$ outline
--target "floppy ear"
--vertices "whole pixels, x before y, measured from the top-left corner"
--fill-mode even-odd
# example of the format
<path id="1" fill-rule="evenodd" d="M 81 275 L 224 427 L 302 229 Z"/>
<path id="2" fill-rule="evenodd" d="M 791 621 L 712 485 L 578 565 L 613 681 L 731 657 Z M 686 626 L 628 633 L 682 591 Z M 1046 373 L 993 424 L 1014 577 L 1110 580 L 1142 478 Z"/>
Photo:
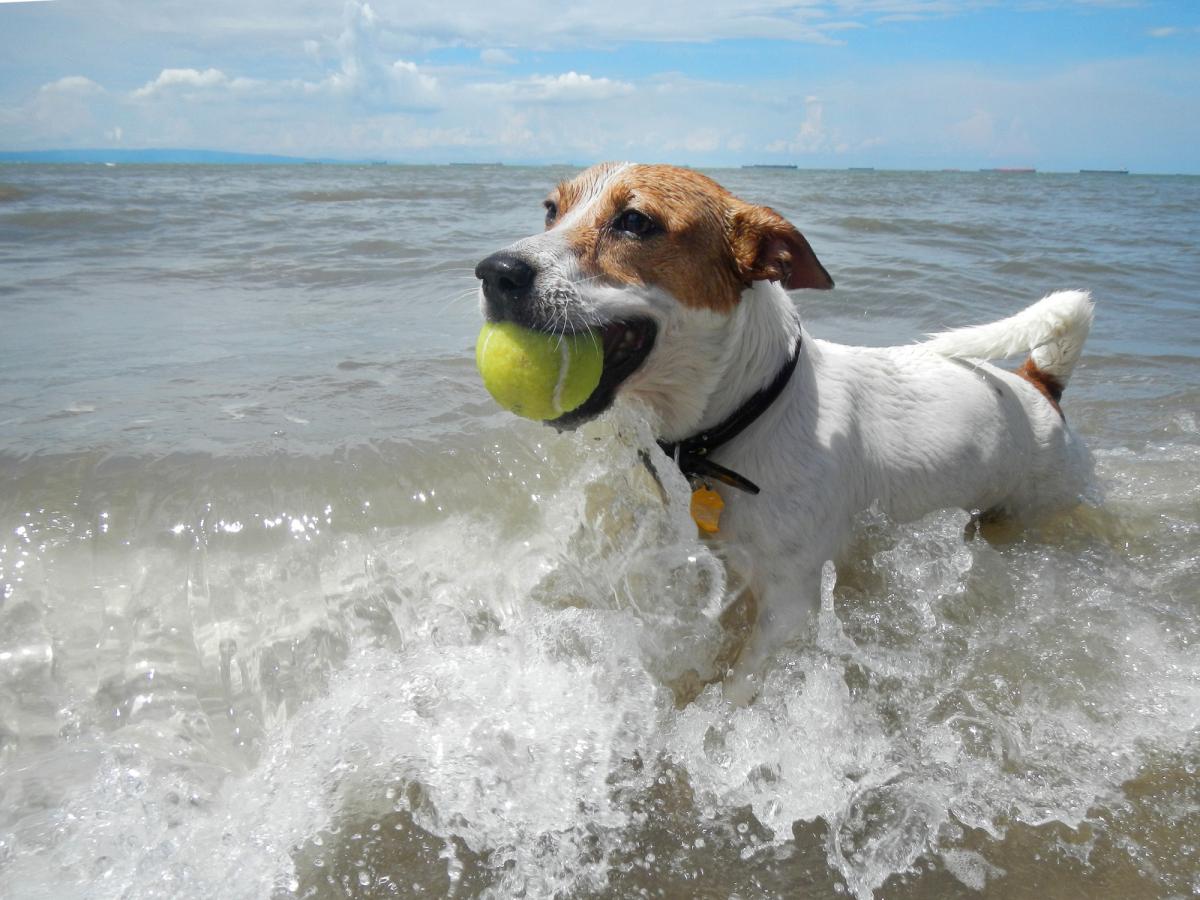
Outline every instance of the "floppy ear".
<path id="1" fill-rule="evenodd" d="M 770 208 L 744 204 L 733 211 L 729 226 L 729 241 L 739 273 L 744 281 L 768 280 L 780 282 L 787 290 L 804 288 L 829 289 L 834 286 L 834 282 L 817 258 L 804 236 L 784 218 Z"/>

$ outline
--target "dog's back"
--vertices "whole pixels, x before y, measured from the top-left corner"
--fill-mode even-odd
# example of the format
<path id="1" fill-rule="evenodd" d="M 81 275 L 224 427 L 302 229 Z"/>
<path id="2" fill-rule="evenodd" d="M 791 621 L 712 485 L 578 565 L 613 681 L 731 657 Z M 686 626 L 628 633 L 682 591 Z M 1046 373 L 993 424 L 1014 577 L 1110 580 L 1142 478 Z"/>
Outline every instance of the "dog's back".
<path id="1" fill-rule="evenodd" d="M 1055 293 L 1013 316 L 998 322 L 941 334 L 917 345 L 872 349 L 817 342 L 816 387 L 823 396 L 820 414 L 829 420 L 822 443 L 831 448 L 843 434 L 841 455 L 860 469 L 850 480 L 856 483 L 846 500 L 858 509 L 875 502 L 896 519 L 914 518 L 941 507 L 994 510 L 1026 517 L 1077 503 L 1089 480 L 1087 454 L 1067 424 L 1059 401 L 1078 359 L 1092 319 L 1092 302 L 1084 292 Z M 986 360 L 1029 352 L 1029 356 L 1016 372 L 993 366 Z"/>

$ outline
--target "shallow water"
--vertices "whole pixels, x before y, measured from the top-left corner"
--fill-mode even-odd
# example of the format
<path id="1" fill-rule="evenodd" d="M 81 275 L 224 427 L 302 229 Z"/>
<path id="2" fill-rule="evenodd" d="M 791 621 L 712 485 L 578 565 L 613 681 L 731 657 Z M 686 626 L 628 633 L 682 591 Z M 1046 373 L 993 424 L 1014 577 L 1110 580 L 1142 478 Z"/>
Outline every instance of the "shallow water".
<path id="1" fill-rule="evenodd" d="M 616 415 L 565 437 L 497 411 L 478 383 L 470 353 L 478 323 L 471 269 L 480 257 L 539 226 L 541 196 L 567 170 L 452 167 L 5 167 L 0 183 L 0 895 L 19 897 L 557 896 L 1164 897 L 1200 894 L 1200 306 L 1200 178 L 736 170 L 713 174 L 742 196 L 773 204 L 803 228 L 839 289 L 795 298 L 815 336 L 877 345 L 1007 314 L 1054 288 L 1089 287 L 1098 299 L 1098 322 L 1063 406 L 1095 453 L 1101 502 L 1002 541 L 964 540 L 965 513 L 947 511 L 904 525 L 866 514 L 857 543 L 828 575 L 818 638 L 777 658 L 754 705 L 732 708 L 709 679 L 726 633 L 716 619 L 730 592 L 717 546 L 698 542 L 676 483 L 666 505 L 637 462 L 638 420 Z"/>

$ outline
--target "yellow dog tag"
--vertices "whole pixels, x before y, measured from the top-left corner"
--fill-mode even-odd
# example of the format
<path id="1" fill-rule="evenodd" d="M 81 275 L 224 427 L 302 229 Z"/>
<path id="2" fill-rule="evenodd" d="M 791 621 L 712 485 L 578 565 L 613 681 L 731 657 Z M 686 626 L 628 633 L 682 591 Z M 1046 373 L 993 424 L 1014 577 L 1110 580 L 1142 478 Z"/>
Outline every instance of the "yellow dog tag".
<path id="1" fill-rule="evenodd" d="M 702 486 L 694 490 L 691 497 L 690 508 L 691 515 L 698 526 L 704 533 L 713 534 L 718 532 L 720 515 L 724 505 L 723 501 L 719 494 L 707 486 Z"/>

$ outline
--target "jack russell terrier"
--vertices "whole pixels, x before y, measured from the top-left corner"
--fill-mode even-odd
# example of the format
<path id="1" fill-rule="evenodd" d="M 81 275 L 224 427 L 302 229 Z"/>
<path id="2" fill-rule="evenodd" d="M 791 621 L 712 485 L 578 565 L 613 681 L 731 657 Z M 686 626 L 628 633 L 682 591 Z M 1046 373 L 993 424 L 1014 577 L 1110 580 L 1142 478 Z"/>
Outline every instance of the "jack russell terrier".
<path id="1" fill-rule="evenodd" d="M 833 281 L 802 234 L 772 209 L 743 202 L 702 174 L 668 165 L 599 164 L 555 188 L 545 202 L 546 229 L 484 259 L 477 267 L 483 315 L 556 334 L 595 330 L 604 337 L 602 381 L 584 404 L 549 424 L 568 429 L 601 413 L 613 403 L 636 397 L 650 412 L 660 445 L 697 490 L 692 503 L 698 524 L 743 549 L 755 571 L 742 574 L 758 607 L 758 619 L 725 688 L 747 699 L 766 659 L 815 619 L 820 602 L 821 569 L 845 545 L 858 514 L 874 505 L 896 520 L 910 520 L 943 507 L 1028 518 L 1077 505 L 1089 482 L 1090 456 L 1066 422 L 1058 404 L 1092 323 L 1092 302 L 1085 291 L 1058 291 L 1004 321 L 939 334 L 914 345 L 880 348 L 846 346 L 812 338 L 800 322 L 786 290 L 833 288 Z M 985 362 L 1028 352 L 1030 356 L 1015 373 Z"/>

